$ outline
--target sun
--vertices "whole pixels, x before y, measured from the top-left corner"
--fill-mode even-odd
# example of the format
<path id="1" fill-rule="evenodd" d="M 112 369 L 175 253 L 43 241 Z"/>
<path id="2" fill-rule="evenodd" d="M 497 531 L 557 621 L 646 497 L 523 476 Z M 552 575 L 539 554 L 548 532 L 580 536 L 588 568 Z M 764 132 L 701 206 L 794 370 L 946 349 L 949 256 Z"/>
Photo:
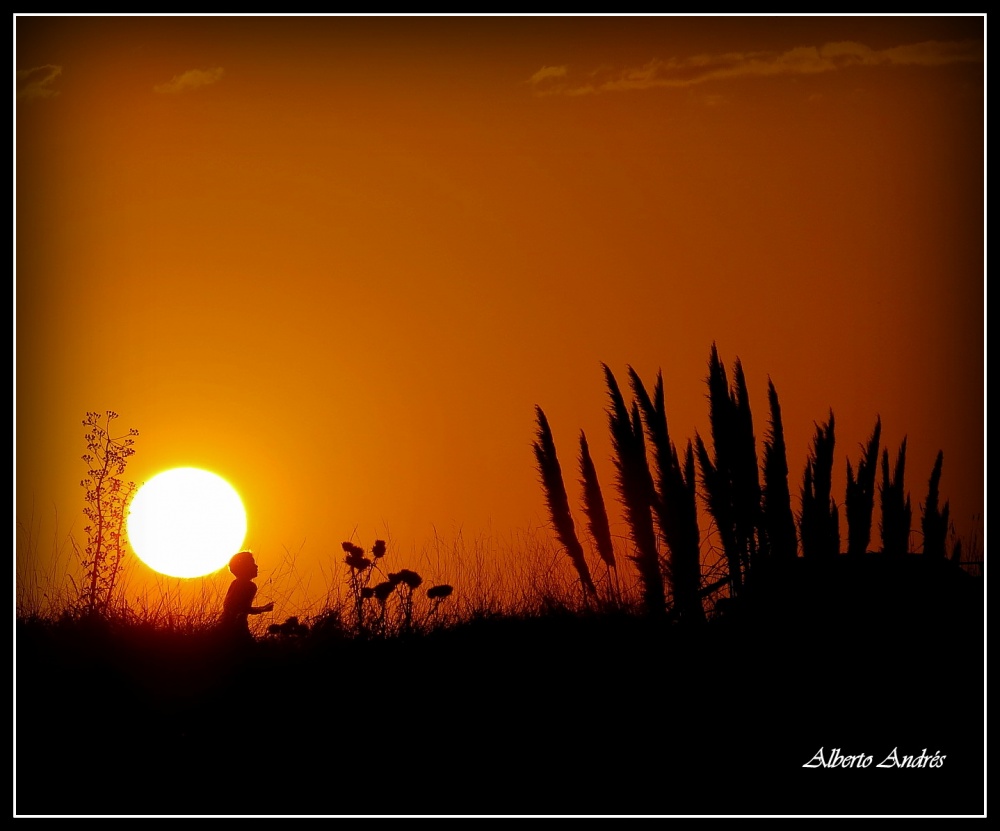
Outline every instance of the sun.
<path id="1" fill-rule="evenodd" d="M 198 468 L 184 467 L 162 472 L 143 484 L 132 499 L 127 519 L 128 540 L 139 559 L 156 571 L 169 576 L 187 578 L 207 575 L 222 568 L 242 547 L 247 528 L 246 514 L 240 496 L 224 479 L 213 473 Z"/>

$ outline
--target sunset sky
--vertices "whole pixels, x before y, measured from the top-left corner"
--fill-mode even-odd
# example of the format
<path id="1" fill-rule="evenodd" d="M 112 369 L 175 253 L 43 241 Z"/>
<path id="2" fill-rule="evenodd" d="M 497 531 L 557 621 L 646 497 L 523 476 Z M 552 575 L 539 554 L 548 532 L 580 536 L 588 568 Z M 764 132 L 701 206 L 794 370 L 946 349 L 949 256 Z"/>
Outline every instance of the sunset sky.
<path id="1" fill-rule="evenodd" d="M 242 495 L 262 575 L 292 552 L 302 573 L 341 561 L 340 541 L 390 536 L 403 566 L 434 539 L 550 535 L 532 449 L 536 403 L 548 414 L 575 510 L 577 440 L 585 429 L 609 506 L 615 502 L 602 361 L 625 383 L 629 364 L 651 385 L 662 368 L 671 434 L 678 444 L 709 434 L 705 378 L 713 341 L 729 370 L 738 356 L 746 372 L 759 451 L 767 428 L 767 377 L 778 389 L 784 421 L 794 510 L 815 422 L 836 418 L 835 498 L 843 502 L 848 457 L 855 464 L 879 414 L 891 455 L 908 436 L 906 483 L 913 501 L 915 542 L 934 457 L 944 450 L 942 490 L 960 537 L 979 529 L 984 511 L 984 189 L 985 15 L 957 17 L 17 17 L 15 21 L 15 546 L 44 567 L 56 540 L 83 539 L 84 414 L 112 409 L 140 433 L 126 477 L 140 483 L 166 468 L 197 465 L 225 477 Z M 35 529 L 30 553 L 18 529 Z"/>

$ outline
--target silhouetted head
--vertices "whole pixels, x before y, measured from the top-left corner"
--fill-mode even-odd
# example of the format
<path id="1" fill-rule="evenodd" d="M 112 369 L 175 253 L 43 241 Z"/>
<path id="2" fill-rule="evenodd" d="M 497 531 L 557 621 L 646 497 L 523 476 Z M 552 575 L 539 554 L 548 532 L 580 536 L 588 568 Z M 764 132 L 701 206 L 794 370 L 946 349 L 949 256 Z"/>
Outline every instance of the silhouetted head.
<path id="1" fill-rule="evenodd" d="M 229 566 L 230 570 L 236 577 L 246 579 L 252 579 L 256 577 L 258 573 L 258 568 L 251 551 L 241 551 L 233 556 L 229 562 Z"/>

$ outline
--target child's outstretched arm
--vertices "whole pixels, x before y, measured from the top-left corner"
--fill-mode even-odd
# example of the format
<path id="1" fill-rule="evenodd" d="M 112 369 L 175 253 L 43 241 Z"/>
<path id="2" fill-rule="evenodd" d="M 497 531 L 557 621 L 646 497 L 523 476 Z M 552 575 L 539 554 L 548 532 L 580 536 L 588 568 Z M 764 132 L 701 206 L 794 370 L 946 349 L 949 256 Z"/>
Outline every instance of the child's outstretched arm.
<path id="1" fill-rule="evenodd" d="M 274 606 L 274 602 L 270 602 L 265 605 L 261 606 L 252 606 L 249 611 L 249 614 L 256 615 L 264 613 L 273 611 Z"/>

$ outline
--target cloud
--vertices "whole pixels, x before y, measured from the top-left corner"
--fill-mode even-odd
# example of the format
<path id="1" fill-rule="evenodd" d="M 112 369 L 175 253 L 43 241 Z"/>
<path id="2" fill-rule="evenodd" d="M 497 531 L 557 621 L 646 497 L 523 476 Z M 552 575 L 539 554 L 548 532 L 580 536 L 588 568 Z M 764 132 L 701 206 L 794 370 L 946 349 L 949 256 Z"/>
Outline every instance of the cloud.
<path id="1" fill-rule="evenodd" d="M 544 66 L 531 76 L 529 83 L 536 85 L 542 83 L 551 78 L 562 78 L 566 76 L 569 69 L 565 66 Z"/>
<path id="2" fill-rule="evenodd" d="M 745 52 L 702 55 L 682 59 L 652 60 L 642 66 L 600 70 L 589 75 L 586 81 L 570 79 L 567 67 L 543 67 L 529 79 L 539 95 L 583 95 L 604 92 L 658 88 L 682 88 L 710 82 L 738 78 L 820 74 L 856 67 L 887 66 L 940 66 L 957 63 L 983 63 L 985 46 L 981 40 L 957 42 L 930 41 L 877 50 L 857 42 L 836 42 L 817 47 L 797 47 L 784 52 Z"/>
<path id="3" fill-rule="evenodd" d="M 25 70 L 17 70 L 16 75 L 16 98 L 26 100 L 55 97 L 60 93 L 53 88 L 54 81 L 62 74 L 62 67 L 54 65 L 45 65 Z"/>
<path id="4" fill-rule="evenodd" d="M 939 66 L 947 64 L 969 62 L 983 62 L 983 43 L 979 41 L 967 41 L 946 43 L 929 41 L 921 43 L 887 49 L 883 52 L 889 63 L 904 65 Z"/>
<path id="5" fill-rule="evenodd" d="M 175 76 L 167 83 L 154 86 L 154 91 L 163 94 L 177 94 L 193 90 L 216 83 L 224 76 L 224 70 L 220 67 L 205 70 L 194 69 Z"/>

